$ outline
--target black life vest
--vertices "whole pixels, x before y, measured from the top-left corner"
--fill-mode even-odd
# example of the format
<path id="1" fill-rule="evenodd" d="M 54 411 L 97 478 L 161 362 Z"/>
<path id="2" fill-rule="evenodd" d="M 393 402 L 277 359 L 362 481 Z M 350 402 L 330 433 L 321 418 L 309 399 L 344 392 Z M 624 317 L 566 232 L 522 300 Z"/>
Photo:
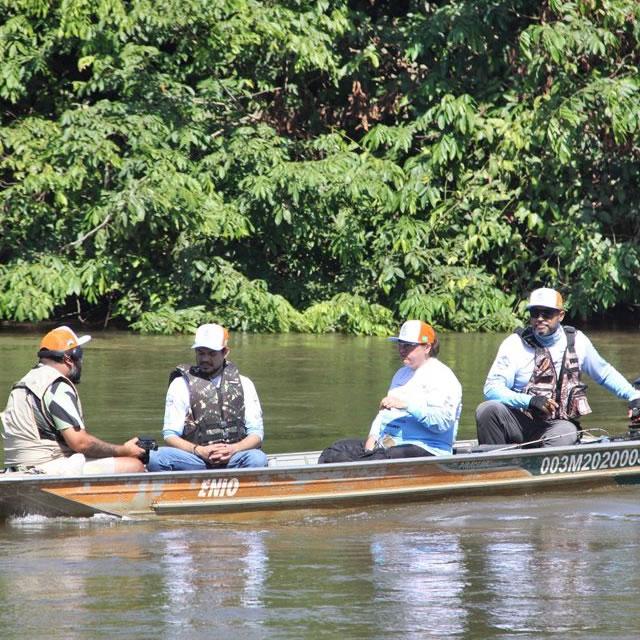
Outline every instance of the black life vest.
<path id="1" fill-rule="evenodd" d="M 567 346 L 565 350 L 559 374 L 557 374 L 549 349 L 540 344 L 531 328 L 523 329 L 515 330 L 525 344 L 535 349 L 534 369 L 531 377 L 522 393 L 541 396 L 555 400 L 558 404 L 558 408 L 550 418 L 555 419 L 576 420 L 581 416 L 592 413 L 586 397 L 587 385 L 581 382 L 579 361 L 575 348 L 575 340 L 576 328 L 569 326 L 563 326 L 567 341 Z"/>
<path id="2" fill-rule="evenodd" d="M 170 374 L 170 382 L 180 375 L 185 381 L 189 390 L 190 402 L 190 411 L 186 418 L 182 438 L 199 445 L 239 442 L 246 436 L 244 392 L 237 367 L 229 361 L 225 361 L 219 386 L 214 385 L 210 379 L 202 376 L 196 366 L 180 365 Z"/>

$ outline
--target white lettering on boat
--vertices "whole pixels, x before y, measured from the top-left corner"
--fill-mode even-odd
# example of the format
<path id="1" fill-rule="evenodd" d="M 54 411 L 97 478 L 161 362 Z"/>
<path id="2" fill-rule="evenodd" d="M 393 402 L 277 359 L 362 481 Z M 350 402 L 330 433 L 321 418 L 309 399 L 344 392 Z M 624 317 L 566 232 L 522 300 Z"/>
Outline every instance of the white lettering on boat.
<path id="1" fill-rule="evenodd" d="M 621 451 L 587 452 L 585 453 L 557 456 L 546 456 L 542 459 L 540 467 L 540 475 L 563 473 L 573 473 L 635 466 L 640 458 L 640 449 L 626 449 Z"/>
<path id="2" fill-rule="evenodd" d="M 198 493 L 198 497 L 204 498 L 209 497 L 231 497 L 235 495 L 239 489 L 240 483 L 237 478 L 233 478 L 229 479 L 225 478 L 219 479 L 207 479 L 202 481 L 201 487 Z"/>

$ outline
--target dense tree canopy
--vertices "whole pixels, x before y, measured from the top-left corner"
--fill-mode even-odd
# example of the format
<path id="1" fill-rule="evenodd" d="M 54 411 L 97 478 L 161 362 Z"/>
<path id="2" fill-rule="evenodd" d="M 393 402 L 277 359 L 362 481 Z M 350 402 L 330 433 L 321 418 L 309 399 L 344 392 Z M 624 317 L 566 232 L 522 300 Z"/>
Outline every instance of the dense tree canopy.
<path id="1" fill-rule="evenodd" d="M 574 311 L 583 316 L 640 303 L 640 78 L 640 4 L 635 0 L 440 0 L 436 2 L 405 0 L 0 0 L 0 320 L 32 321 L 73 316 L 89 321 L 116 321 L 146 332 L 188 331 L 204 320 L 248 330 L 383 333 L 401 317 L 420 317 L 440 327 L 462 330 L 510 328 L 525 292 L 544 283 L 564 290 Z"/>

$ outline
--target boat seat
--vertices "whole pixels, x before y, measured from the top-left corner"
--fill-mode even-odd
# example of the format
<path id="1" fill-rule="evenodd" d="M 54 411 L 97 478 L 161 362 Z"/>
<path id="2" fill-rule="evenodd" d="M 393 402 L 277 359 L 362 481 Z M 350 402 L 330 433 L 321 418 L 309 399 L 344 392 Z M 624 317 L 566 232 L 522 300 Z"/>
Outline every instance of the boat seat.
<path id="1" fill-rule="evenodd" d="M 268 467 L 273 468 L 283 468 L 312 465 L 317 464 L 320 451 L 315 452 L 307 452 L 280 454 L 272 454 L 268 455 Z"/>

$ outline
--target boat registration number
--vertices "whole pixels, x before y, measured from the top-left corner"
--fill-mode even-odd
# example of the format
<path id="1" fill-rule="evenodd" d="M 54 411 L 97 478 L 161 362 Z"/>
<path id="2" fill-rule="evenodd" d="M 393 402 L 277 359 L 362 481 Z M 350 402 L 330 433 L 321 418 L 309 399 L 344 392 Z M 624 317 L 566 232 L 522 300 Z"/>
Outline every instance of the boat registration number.
<path id="1" fill-rule="evenodd" d="M 546 456 L 542 459 L 539 474 L 543 475 L 559 473 L 572 473 L 608 469 L 630 467 L 637 465 L 640 459 L 640 449 L 624 449 L 620 450 L 599 452 L 589 452 L 577 454 Z"/>
<path id="2" fill-rule="evenodd" d="M 202 481 L 200 489 L 197 495 L 199 498 L 222 497 L 233 497 L 238 491 L 240 484 L 239 479 L 235 478 L 207 479 Z"/>

